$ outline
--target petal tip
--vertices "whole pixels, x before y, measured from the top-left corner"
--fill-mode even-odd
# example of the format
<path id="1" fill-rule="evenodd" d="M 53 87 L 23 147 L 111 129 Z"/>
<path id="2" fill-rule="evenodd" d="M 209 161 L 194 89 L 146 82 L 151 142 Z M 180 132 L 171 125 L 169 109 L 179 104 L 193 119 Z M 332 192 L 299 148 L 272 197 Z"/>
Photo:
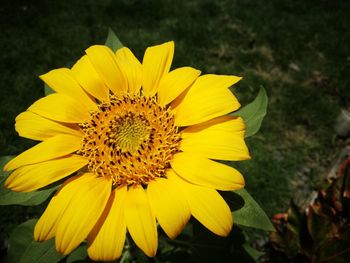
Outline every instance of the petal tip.
<path id="1" fill-rule="evenodd" d="M 170 41 L 168 41 L 164 43 L 164 45 L 168 45 L 173 48 L 175 46 L 175 42 L 172 40 Z"/>
<path id="2" fill-rule="evenodd" d="M 57 252 L 65 256 L 71 253 L 74 249 L 80 245 L 81 244 L 73 245 L 69 242 L 64 242 L 61 240 L 57 238 L 57 235 L 55 238 L 55 244 Z"/>
<path id="3" fill-rule="evenodd" d="M 58 247 L 56 245 L 56 248 L 57 252 L 58 252 L 63 255 L 65 256 L 69 254 L 71 251 L 66 248 Z"/>
<path id="4" fill-rule="evenodd" d="M 8 163 L 7 162 L 3 168 L 3 171 L 6 172 L 8 172 L 14 169 L 12 166 L 14 165 L 12 165 L 12 161 L 11 159 Z"/>
<path id="5" fill-rule="evenodd" d="M 150 247 L 146 249 L 143 249 L 144 253 L 149 257 L 155 257 L 157 252 L 157 247 Z"/>
<path id="6" fill-rule="evenodd" d="M 233 226 L 233 217 L 231 213 L 231 216 L 229 220 L 229 222 L 227 222 L 224 226 L 223 224 L 221 230 L 216 232 L 216 234 L 220 236 L 225 237 L 229 236 L 230 232 L 231 233 Z"/>
<path id="7" fill-rule="evenodd" d="M 232 75 L 230 76 L 232 80 L 232 87 L 234 85 L 243 79 L 244 78 L 240 76 L 236 76 Z"/>
<path id="8" fill-rule="evenodd" d="M 47 240 L 47 235 L 43 233 L 43 230 L 40 226 L 39 228 L 40 218 L 39 220 L 36 224 L 34 230 L 34 240 L 38 242 L 43 242 Z"/>
<path id="9" fill-rule="evenodd" d="M 169 238 L 172 240 L 175 240 L 179 235 L 182 231 L 183 227 L 181 229 L 173 232 L 167 231 L 164 230 Z"/>
<path id="10" fill-rule="evenodd" d="M 108 46 L 104 45 L 93 45 L 91 46 L 86 49 L 85 48 L 85 53 L 89 56 L 89 53 L 91 54 L 90 55 L 94 53 L 91 53 L 90 52 L 100 52 L 100 51 L 104 52 L 101 50 L 106 50 L 111 53 L 115 54 Z"/>
<path id="11" fill-rule="evenodd" d="M 107 46 L 101 45 L 94 45 L 90 46 L 86 49 L 84 50 L 87 51 L 98 48 L 105 47 L 107 48 Z"/>
<path id="12" fill-rule="evenodd" d="M 9 189 L 13 190 L 11 188 L 13 185 L 13 181 L 10 175 L 6 180 L 4 184 L 4 187 L 8 189 Z"/>
<path id="13" fill-rule="evenodd" d="M 230 232 L 231 233 L 233 226 L 233 224 L 231 224 L 231 225 L 227 230 L 226 228 L 222 234 L 223 237 L 225 237 L 229 236 Z"/>
<path id="14" fill-rule="evenodd" d="M 117 54 L 127 52 L 131 52 L 131 50 L 127 47 L 124 46 L 118 49 L 113 53 Z"/>
<path id="15" fill-rule="evenodd" d="M 45 82 L 46 77 L 48 73 L 44 73 L 46 74 L 42 74 L 38 76 L 41 80 Z"/>

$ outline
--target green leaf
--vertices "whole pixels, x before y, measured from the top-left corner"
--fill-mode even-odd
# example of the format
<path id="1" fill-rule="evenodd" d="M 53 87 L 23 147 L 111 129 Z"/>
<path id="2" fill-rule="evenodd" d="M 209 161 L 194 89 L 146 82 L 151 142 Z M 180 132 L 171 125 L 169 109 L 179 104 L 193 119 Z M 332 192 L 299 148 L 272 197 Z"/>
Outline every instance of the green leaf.
<path id="1" fill-rule="evenodd" d="M 233 192 L 224 192 L 223 196 L 225 199 L 233 209 L 238 209 L 233 211 L 234 223 L 240 225 L 258 229 L 269 231 L 275 231 L 275 230 L 270 220 L 266 214 L 258 204 L 248 192 L 244 189 L 240 189 Z"/>
<path id="2" fill-rule="evenodd" d="M 8 189 L 4 187 L 4 183 L 10 172 L 4 172 L 3 169 L 4 165 L 11 159 L 14 157 L 12 156 L 4 156 L 0 158 L 0 205 L 19 205 L 28 206 L 41 204 L 43 202 L 56 190 L 57 190 L 58 186 L 54 186 L 50 188 L 43 190 L 36 191 L 23 193 L 21 192 L 15 192 Z"/>
<path id="3" fill-rule="evenodd" d="M 242 246 L 245 251 L 256 261 L 263 255 L 265 254 L 265 253 L 255 249 L 252 247 L 251 247 L 249 243 L 244 243 Z"/>
<path id="4" fill-rule="evenodd" d="M 254 263 L 253 259 L 242 247 L 243 244 L 247 242 L 244 234 L 242 228 L 234 227 L 229 235 L 229 237 L 225 238 L 220 237 L 214 234 L 203 226 L 199 222 L 194 220 L 193 223 L 194 236 L 189 241 L 191 246 L 190 248 L 191 254 L 190 252 L 191 257 L 182 257 L 185 258 L 189 258 L 188 262 L 232 262 L 232 259 L 237 259 L 236 262 Z M 173 262 L 182 262 L 181 260 Z"/>
<path id="5" fill-rule="evenodd" d="M 123 47 L 123 45 L 117 36 L 111 28 L 109 28 L 107 39 L 105 43 L 105 45 L 112 49 L 115 52 L 119 49 Z"/>
<path id="6" fill-rule="evenodd" d="M 251 136 L 255 134 L 259 131 L 262 121 L 266 114 L 268 102 L 268 98 L 265 90 L 262 86 L 257 96 L 254 100 L 254 101 L 235 112 L 230 115 L 234 116 L 238 116 L 242 117 L 244 121 L 246 126 L 246 130 L 245 137 L 247 137 Z"/>
<path id="7" fill-rule="evenodd" d="M 49 262 L 52 263 L 59 262 L 64 256 L 56 252 L 54 239 L 52 239 L 41 243 L 34 241 L 33 236 L 34 227 L 37 221 L 36 219 L 32 219 L 20 225 L 15 228 L 11 235 L 9 239 L 8 262 L 11 263 L 30 263 L 34 262 L 39 263 L 45 263 Z"/>
<path id="8" fill-rule="evenodd" d="M 3 187 L 0 188 L 0 205 L 18 205 L 27 206 L 38 205 L 44 202 L 57 188 L 57 186 L 54 187 L 49 189 L 32 192 L 26 193 L 14 192 Z"/>
<path id="9" fill-rule="evenodd" d="M 45 96 L 47 96 L 56 92 L 46 84 L 44 86 L 44 92 Z"/>

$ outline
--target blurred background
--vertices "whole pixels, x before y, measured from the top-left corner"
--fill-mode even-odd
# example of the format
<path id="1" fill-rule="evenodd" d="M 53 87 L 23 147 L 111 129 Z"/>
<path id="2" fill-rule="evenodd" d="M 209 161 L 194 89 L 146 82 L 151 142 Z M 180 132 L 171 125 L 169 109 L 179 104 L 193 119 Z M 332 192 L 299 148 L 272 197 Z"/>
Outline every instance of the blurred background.
<path id="1" fill-rule="evenodd" d="M 72 66 L 91 44 L 104 44 L 109 27 L 114 30 L 124 45 L 132 49 L 141 61 L 145 49 L 149 46 L 171 40 L 175 40 L 175 54 L 173 67 L 190 66 L 200 69 L 204 73 L 229 74 L 242 76 L 243 80 L 234 87 L 234 91 L 243 106 L 254 99 L 262 85 L 266 88 L 269 98 L 268 113 L 259 133 L 247 140 L 253 160 L 233 164 L 245 175 L 247 189 L 269 216 L 287 211 L 292 197 L 301 206 L 308 202 L 311 193 L 321 185 L 341 151 L 349 142 L 344 134 L 340 137 L 335 130 L 338 116 L 342 109 L 349 110 L 350 102 L 350 1 L 330 0 L 300 0 L 296 1 L 274 0 L 267 1 L 247 0 L 121 0 L 77 1 L 12 0 L 0 2 L 0 142 L 1 155 L 15 155 L 33 145 L 31 141 L 19 138 L 14 129 L 14 118 L 44 94 L 43 85 L 38 76 L 55 68 Z M 7 206 L 0 208 L 0 239 L 4 240 L 16 225 L 40 214 L 44 206 L 34 207 Z"/>

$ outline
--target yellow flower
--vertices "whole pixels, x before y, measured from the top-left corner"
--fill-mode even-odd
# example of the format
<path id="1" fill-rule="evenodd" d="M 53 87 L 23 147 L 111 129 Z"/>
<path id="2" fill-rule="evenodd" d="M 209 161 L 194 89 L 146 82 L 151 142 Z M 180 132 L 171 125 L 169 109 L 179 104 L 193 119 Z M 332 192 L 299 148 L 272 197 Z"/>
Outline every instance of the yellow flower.
<path id="1" fill-rule="evenodd" d="M 129 49 L 125 47 L 114 53 L 106 46 L 93 46 L 87 49 L 85 54 L 71 69 L 59 68 L 39 77 L 56 92 L 38 100 L 16 118 L 16 130 L 21 136 L 42 142 L 19 155 L 6 165 L 5 170 L 12 172 L 4 185 L 14 191 L 26 192 L 38 189 L 70 176 L 51 200 L 48 206 L 36 225 L 34 235 L 37 242 L 55 238 L 56 249 L 61 253 L 68 254 L 87 239 L 89 257 L 95 260 L 113 260 L 121 256 L 127 230 L 137 246 L 149 256 L 155 256 L 158 243 L 157 222 L 170 238 L 175 238 L 182 230 L 192 215 L 207 228 L 217 235 L 224 236 L 229 235 L 233 222 L 230 209 L 217 190 L 234 190 L 244 187 L 244 180 L 239 171 L 213 160 L 227 160 L 231 161 L 249 159 L 249 153 L 244 141 L 245 128 L 242 119 L 225 115 L 238 109 L 240 104 L 228 88 L 241 79 L 235 76 L 205 75 L 199 76 L 201 72 L 188 66 L 169 71 L 174 53 L 174 42 L 167 43 L 146 49 L 142 65 Z"/>

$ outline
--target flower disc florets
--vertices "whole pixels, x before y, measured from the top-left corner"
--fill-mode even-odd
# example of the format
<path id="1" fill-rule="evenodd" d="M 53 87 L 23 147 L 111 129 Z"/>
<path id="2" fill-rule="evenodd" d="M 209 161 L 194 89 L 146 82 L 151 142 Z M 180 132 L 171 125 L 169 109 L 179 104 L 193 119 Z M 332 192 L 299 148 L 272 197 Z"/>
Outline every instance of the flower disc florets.
<path id="1" fill-rule="evenodd" d="M 83 141 L 83 147 L 77 152 L 88 159 L 88 169 L 96 173 L 101 176 L 108 177 L 113 179 L 114 186 L 127 185 L 146 185 L 151 181 L 158 177 L 164 177 L 166 169 L 170 167 L 170 161 L 175 153 L 177 153 L 180 140 L 180 134 L 174 123 L 174 116 L 170 109 L 160 106 L 157 102 L 155 97 L 150 98 L 140 95 L 129 95 L 119 96 L 111 95 L 108 101 L 99 104 L 97 111 L 91 112 L 91 119 L 79 125 L 84 132 Z"/>

